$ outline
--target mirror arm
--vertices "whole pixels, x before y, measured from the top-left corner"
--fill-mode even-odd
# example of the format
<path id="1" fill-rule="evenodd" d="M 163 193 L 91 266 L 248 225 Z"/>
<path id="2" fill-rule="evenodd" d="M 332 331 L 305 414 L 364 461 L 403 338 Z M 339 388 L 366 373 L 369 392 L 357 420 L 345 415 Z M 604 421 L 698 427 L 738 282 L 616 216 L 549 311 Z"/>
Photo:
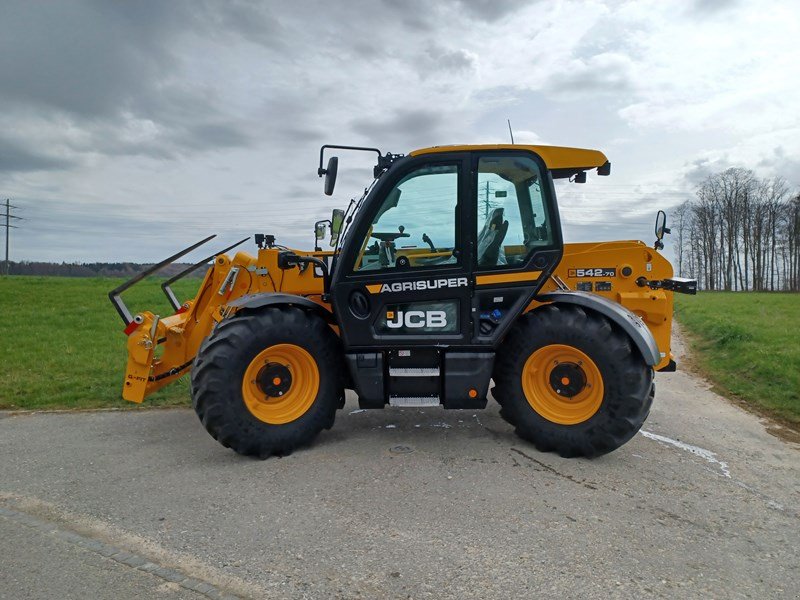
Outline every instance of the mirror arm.
<path id="1" fill-rule="evenodd" d="M 376 148 L 355 146 L 335 145 L 330 145 L 326 144 L 321 147 L 318 171 L 318 176 L 321 177 L 326 174 L 326 170 L 323 166 L 324 162 L 324 153 L 325 149 L 338 149 L 360 151 L 376 152 L 380 161 L 382 154 L 380 150 Z"/>

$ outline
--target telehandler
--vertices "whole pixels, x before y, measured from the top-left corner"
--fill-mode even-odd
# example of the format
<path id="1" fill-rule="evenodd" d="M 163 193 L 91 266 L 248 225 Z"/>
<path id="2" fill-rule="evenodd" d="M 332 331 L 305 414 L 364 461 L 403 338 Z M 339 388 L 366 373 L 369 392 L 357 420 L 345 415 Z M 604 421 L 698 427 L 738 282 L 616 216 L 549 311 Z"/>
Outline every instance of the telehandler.
<path id="1" fill-rule="evenodd" d="M 696 281 L 672 277 L 672 266 L 659 252 L 667 229 L 664 211 L 657 214 L 655 249 L 640 241 L 563 244 L 554 179 L 585 183 L 588 170 L 608 176 L 611 164 L 600 151 L 564 147 L 517 145 L 475 145 L 431 147 L 400 155 L 369 148 L 325 145 L 321 148 L 318 174 L 325 177 L 325 194 L 333 194 L 339 157 L 324 157 L 332 149 L 377 153 L 374 180 L 358 200 L 315 225 L 315 250 L 302 252 L 279 245 L 273 235 L 255 234 L 258 253 L 229 252 L 248 237 L 163 282 L 162 287 L 175 312 L 165 318 L 147 311 L 132 315 L 120 296 L 126 289 L 211 239 L 206 239 L 157 264 L 108 294 L 125 323 L 128 354 L 122 397 L 135 403 L 191 371 L 192 404 L 207 431 L 223 445 L 248 456 L 287 455 L 333 425 L 336 411 L 344 406 L 346 388 L 355 390 L 361 408 L 434 407 L 475 410 L 486 407 L 490 384 L 503 418 L 538 449 L 566 456 L 594 457 L 616 449 L 634 436 L 648 415 L 655 392 L 653 372 L 676 370 L 669 346 L 674 292 L 696 293 Z M 181 303 L 170 288 L 174 281 L 213 260 L 194 298 Z M 332 251 L 318 247 L 330 228 Z"/>

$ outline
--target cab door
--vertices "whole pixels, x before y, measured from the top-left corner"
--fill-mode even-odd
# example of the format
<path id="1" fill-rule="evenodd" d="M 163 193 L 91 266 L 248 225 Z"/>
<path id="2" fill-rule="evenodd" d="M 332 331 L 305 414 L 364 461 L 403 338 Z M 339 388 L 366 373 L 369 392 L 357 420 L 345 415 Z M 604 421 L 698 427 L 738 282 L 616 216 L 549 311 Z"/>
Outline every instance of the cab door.
<path id="1" fill-rule="evenodd" d="M 470 285 L 472 261 L 472 241 L 469 233 L 473 228 L 474 211 L 469 209 L 470 164 L 467 152 L 399 159 L 381 178 L 356 214 L 346 237 L 333 273 L 332 300 L 341 330 L 341 337 L 348 350 L 466 344 L 472 337 Z"/>
<path id="2" fill-rule="evenodd" d="M 472 179 L 475 246 L 473 270 L 475 289 L 473 300 L 474 344 L 497 346 L 513 324 L 552 274 L 563 254 L 563 242 L 552 176 L 539 156 L 527 149 L 474 152 L 471 163 Z"/>

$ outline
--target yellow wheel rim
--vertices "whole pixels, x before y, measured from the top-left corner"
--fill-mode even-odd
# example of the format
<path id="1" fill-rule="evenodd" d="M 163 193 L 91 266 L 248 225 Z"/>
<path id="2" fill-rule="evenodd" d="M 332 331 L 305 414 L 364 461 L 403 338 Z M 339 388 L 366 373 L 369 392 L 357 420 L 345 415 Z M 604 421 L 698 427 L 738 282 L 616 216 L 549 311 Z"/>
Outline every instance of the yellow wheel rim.
<path id="1" fill-rule="evenodd" d="M 601 406 L 604 395 L 604 388 L 601 374 L 597 366 L 588 355 L 572 346 L 553 344 L 541 348 L 532 353 L 525 363 L 522 375 L 522 387 L 528 403 L 542 417 L 554 423 L 565 425 L 573 425 L 584 422 L 593 416 Z"/>
<path id="2" fill-rule="evenodd" d="M 294 421 L 304 415 L 313 404 L 319 392 L 320 381 L 319 370 L 315 360 L 305 349 L 293 344 L 278 344 L 269 347 L 257 354 L 246 369 L 242 385 L 243 400 L 247 408 L 254 417 L 266 423 L 276 425 L 284 424 Z"/>

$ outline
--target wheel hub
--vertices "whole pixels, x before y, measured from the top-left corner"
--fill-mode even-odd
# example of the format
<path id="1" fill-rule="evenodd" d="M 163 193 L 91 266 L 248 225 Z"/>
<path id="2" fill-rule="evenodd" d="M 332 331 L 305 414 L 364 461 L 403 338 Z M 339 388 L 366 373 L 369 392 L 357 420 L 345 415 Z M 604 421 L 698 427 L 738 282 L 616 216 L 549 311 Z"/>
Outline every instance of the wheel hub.
<path id="1" fill-rule="evenodd" d="M 562 362 L 555 366 L 550 373 L 549 380 L 550 385 L 557 395 L 567 398 L 572 398 L 578 395 L 584 388 L 586 384 L 586 376 L 583 370 L 578 364 L 571 362 Z"/>
<path id="2" fill-rule="evenodd" d="M 269 362 L 262 368 L 257 377 L 257 384 L 260 390 L 268 397 L 280 397 L 289 391 L 292 383 L 292 377 L 291 373 L 287 367 L 279 363 Z"/>
<path id="3" fill-rule="evenodd" d="M 309 352 L 302 347 L 294 344 L 283 343 L 269 346 L 254 356 L 245 371 L 242 381 L 242 399 L 247 408 L 254 417 L 271 425 L 282 425 L 299 419 L 311 408 L 320 390 L 320 372 L 315 360 Z"/>
<path id="4" fill-rule="evenodd" d="M 521 374 L 523 392 L 532 409 L 543 418 L 560 425 L 573 425 L 585 422 L 597 412 L 602 404 L 604 396 L 603 378 L 597 365 L 587 354 L 575 347 L 563 344 L 551 344 L 535 350 L 526 361 Z"/>

